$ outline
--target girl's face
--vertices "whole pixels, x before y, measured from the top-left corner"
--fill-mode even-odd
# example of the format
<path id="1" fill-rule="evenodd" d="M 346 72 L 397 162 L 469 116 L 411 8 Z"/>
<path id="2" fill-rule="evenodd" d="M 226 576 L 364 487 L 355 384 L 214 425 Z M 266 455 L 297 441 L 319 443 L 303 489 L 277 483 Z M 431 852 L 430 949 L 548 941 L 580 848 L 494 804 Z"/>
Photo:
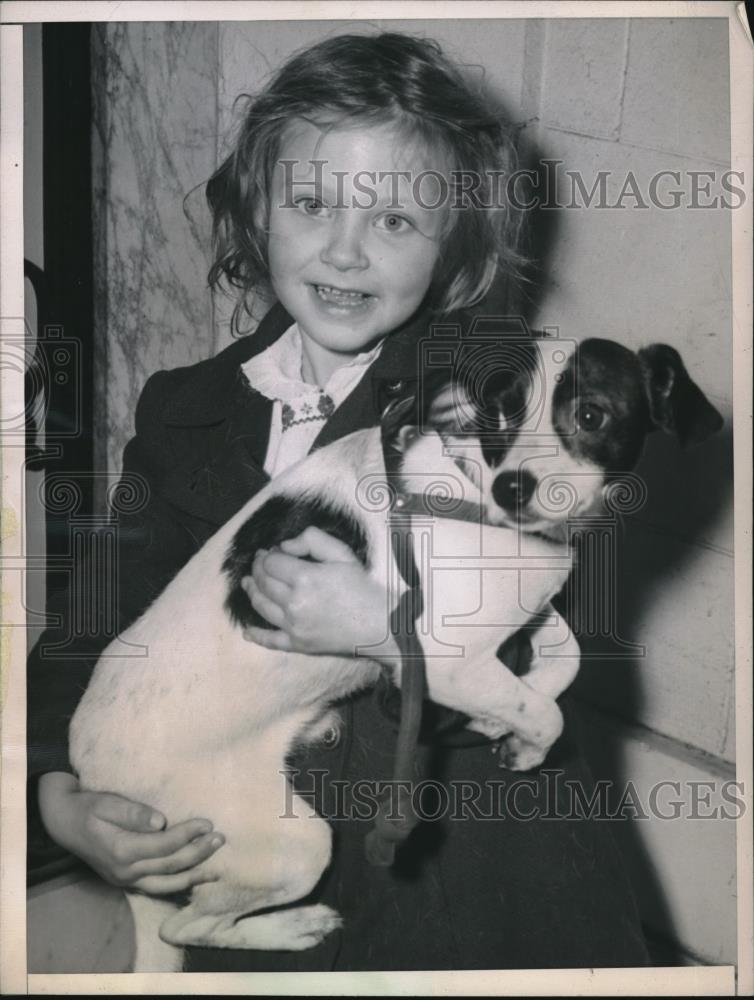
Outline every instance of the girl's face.
<path id="1" fill-rule="evenodd" d="M 439 252 L 447 206 L 431 207 L 440 200 L 441 189 L 435 176 L 426 175 L 419 184 L 415 179 L 427 170 L 437 171 L 438 166 L 406 149 L 409 144 L 388 125 L 349 127 L 327 130 L 309 122 L 295 121 L 284 133 L 272 187 L 269 230 L 269 263 L 273 288 L 280 302 L 300 326 L 304 347 L 304 377 L 323 385 L 334 370 L 406 321 L 417 309 L 428 290 Z"/>

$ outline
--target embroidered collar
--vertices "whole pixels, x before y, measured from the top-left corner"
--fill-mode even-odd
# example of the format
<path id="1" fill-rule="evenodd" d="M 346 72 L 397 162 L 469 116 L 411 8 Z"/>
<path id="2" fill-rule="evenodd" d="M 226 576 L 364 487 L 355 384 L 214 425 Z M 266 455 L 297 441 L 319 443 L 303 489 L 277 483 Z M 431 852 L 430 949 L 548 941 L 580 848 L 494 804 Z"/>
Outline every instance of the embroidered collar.
<path id="1" fill-rule="evenodd" d="M 365 370 L 374 361 L 381 351 L 384 339 L 370 350 L 359 354 L 335 370 L 323 388 L 303 380 L 301 374 L 303 351 L 299 326 L 294 322 L 281 337 L 265 350 L 242 364 L 241 369 L 249 383 L 255 390 L 268 398 L 282 402 L 283 429 L 287 429 L 295 424 L 326 420 L 352 390 Z"/>

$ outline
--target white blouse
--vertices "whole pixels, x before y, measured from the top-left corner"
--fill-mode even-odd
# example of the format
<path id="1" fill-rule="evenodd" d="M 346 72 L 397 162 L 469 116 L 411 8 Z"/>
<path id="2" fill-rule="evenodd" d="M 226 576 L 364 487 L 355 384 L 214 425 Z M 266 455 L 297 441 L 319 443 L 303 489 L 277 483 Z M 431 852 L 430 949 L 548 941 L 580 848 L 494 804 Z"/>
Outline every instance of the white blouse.
<path id="1" fill-rule="evenodd" d="M 273 479 L 287 468 L 307 455 L 324 423 L 356 386 L 367 369 L 381 352 L 383 341 L 370 350 L 359 354 L 334 371 L 324 388 L 305 382 L 302 377 L 302 342 L 298 325 L 294 323 L 280 338 L 262 353 L 251 358 L 240 367 L 251 387 L 274 402 L 270 433 L 264 468 Z"/>

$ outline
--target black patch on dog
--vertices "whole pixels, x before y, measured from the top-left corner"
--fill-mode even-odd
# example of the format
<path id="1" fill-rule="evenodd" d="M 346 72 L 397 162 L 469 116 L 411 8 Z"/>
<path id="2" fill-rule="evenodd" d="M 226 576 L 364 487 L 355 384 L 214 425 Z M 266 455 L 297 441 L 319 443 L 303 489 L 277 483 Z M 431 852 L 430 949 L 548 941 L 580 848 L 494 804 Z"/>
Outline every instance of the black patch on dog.
<path id="1" fill-rule="evenodd" d="M 499 466 L 517 436 L 519 429 L 544 398 L 544 374 L 541 354 L 536 342 L 517 338 L 512 341 L 503 340 L 485 350 L 482 364 L 473 382 L 467 380 L 467 389 L 477 413 L 477 427 L 484 459 L 491 468 Z M 501 415 L 505 421 L 505 430 L 500 429 Z"/>
<path id="2" fill-rule="evenodd" d="M 250 575 L 253 561 L 258 550 L 273 548 L 285 540 L 295 537 L 311 526 L 317 527 L 348 545 L 362 565 L 368 566 L 368 544 L 366 532 L 352 512 L 332 504 L 320 496 L 289 496 L 282 494 L 269 498 L 238 530 L 228 549 L 222 568 L 228 577 L 229 587 L 225 608 L 233 622 L 241 626 L 274 627 L 255 610 L 241 584 L 242 579 Z"/>
<path id="3" fill-rule="evenodd" d="M 544 372 L 542 359 L 536 340 L 516 327 L 513 331 L 469 337 L 448 345 L 447 358 L 425 367 L 422 373 L 417 415 L 422 429 L 437 431 L 442 438 L 471 436 L 479 440 L 486 462 L 493 467 L 501 463 L 524 422 L 544 399 Z M 505 419 L 506 428 L 501 430 L 501 416 Z"/>
<path id="4" fill-rule="evenodd" d="M 575 350 L 563 372 L 564 378 L 556 387 L 553 396 L 553 424 L 567 451 L 577 459 L 586 460 L 604 469 L 608 475 L 629 471 L 637 463 L 650 425 L 650 411 L 642 365 L 634 352 L 612 341 L 594 338 L 586 340 Z M 601 426 L 591 429 L 578 423 L 577 415 L 586 405 L 605 414 Z"/>

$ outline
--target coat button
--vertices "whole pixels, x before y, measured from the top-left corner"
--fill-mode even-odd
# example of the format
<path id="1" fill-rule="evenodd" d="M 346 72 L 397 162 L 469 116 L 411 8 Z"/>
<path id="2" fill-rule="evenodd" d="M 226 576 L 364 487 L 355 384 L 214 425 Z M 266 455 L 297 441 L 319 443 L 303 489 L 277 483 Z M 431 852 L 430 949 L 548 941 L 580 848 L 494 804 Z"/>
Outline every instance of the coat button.
<path id="1" fill-rule="evenodd" d="M 321 743 L 325 749 L 335 749 L 340 744 L 341 738 L 341 732 L 339 727 L 335 726 L 329 726 L 322 735 Z"/>

